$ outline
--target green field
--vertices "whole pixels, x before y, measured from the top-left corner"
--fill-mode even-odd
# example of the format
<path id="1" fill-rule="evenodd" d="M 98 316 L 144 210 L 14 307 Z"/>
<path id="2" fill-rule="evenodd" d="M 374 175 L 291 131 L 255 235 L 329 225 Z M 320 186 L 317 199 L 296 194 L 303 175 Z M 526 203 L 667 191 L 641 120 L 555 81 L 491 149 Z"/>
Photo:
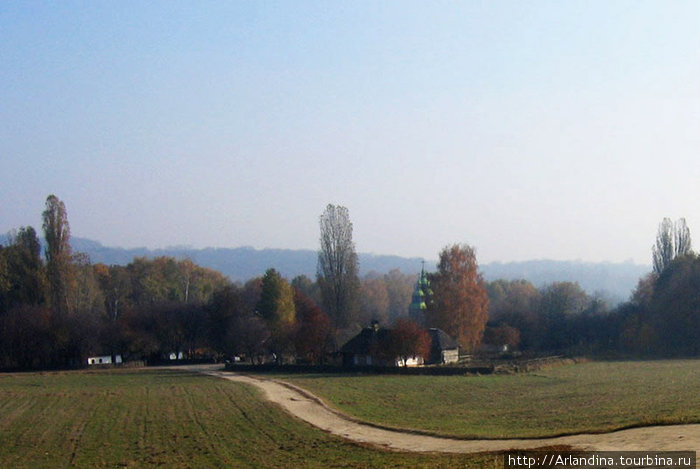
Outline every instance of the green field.
<path id="1" fill-rule="evenodd" d="M 420 430 L 443 435 L 492 438 L 549 436 L 582 432 L 601 432 L 633 426 L 655 424 L 700 422 L 700 359 L 638 362 L 593 362 L 561 366 L 535 372 L 511 375 L 465 376 L 381 376 L 363 375 L 341 376 L 287 375 L 283 378 L 313 392 L 335 407 L 362 420 L 392 427 Z"/>
<path id="2" fill-rule="evenodd" d="M 192 373 L 162 370 L 109 371 L 11 374 L 0 375 L 0 467 L 56 468 L 61 467 L 180 467 L 197 468 L 234 467 L 238 468 L 377 467 L 440 467 L 450 468 L 502 467 L 502 455 L 441 455 L 393 453 L 355 445 L 317 430 L 291 417 L 275 406 L 263 402 L 256 389 L 240 384 Z"/>

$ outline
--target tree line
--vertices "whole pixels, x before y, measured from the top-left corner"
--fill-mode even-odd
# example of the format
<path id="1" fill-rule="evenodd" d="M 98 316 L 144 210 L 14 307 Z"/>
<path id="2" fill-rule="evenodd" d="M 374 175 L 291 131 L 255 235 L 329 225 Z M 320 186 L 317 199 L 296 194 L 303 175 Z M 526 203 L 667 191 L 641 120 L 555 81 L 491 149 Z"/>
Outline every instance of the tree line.
<path id="1" fill-rule="evenodd" d="M 387 324 L 400 315 L 410 297 L 413 278 L 396 270 L 383 274 L 372 273 L 359 281 L 354 270 L 349 276 L 354 289 L 349 294 L 339 293 L 341 299 L 333 302 L 341 311 L 320 306 L 338 283 L 300 276 L 288 281 L 272 267 L 259 277 L 236 284 L 216 271 L 199 266 L 189 259 L 136 257 L 126 266 L 92 263 L 86 254 L 72 251 L 70 240 L 70 228 L 65 204 L 52 194 L 47 199 L 43 215 L 44 251 L 34 227 L 22 227 L 11 233 L 6 246 L 0 245 L 0 369 L 52 368 L 83 365 L 89 356 L 120 354 L 126 359 L 159 361 L 173 353 L 189 358 L 242 356 L 254 362 L 271 356 L 278 360 L 294 357 L 306 362 L 322 362 L 344 337 L 341 333 L 377 318 Z M 357 266 L 354 248 L 344 266 Z M 339 206 L 338 212 L 347 216 Z"/>
<path id="2" fill-rule="evenodd" d="M 187 358 L 240 356 L 255 363 L 267 359 L 323 363 L 346 341 L 373 320 L 395 329 L 387 350 L 403 357 L 427 350 L 425 327 L 439 327 L 457 339 L 465 352 L 475 353 L 483 344 L 520 350 L 524 353 L 576 353 L 642 355 L 698 355 L 700 322 L 700 257 L 691 250 L 689 230 L 682 219 L 674 223 L 666 219 L 661 224 L 652 252 L 655 270 L 641 280 L 629 301 L 613 309 L 599 296 L 587 294 L 577 283 L 558 282 L 539 288 L 524 280 L 485 282 L 479 272 L 474 248 L 456 243 L 441 250 L 436 272 L 429 274 L 430 289 L 421 318 L 408 318 L 408 308 L 417 278 L 395 270 L 382 274 L 373 272 L 360 279 L 348 209 L 329 204 L 319 218 L 320 246 L 316 279 L 301 275 L 287 281 L 273 268 L 245 283 L 234 283 L 216 271 L 199 266 L 189 259 L 136 257 L 127 266 L 92 264 L 86 254 L 71 251 L 68 215 L 64 203 L 52 194 L 47 198 L 43 215 L 44 253 L 34 228 L 24 226 L 12 233 L 6 246 L 0 246 L 0 369 L 82 366 L 88 356 L 121 354 L 125 359 L 160 360 L 175 352 Z"/>
<path id="3" fill-rule="evenodd" d="M 673 356 L 697 356 L 700 352 L 700 256 L 692 251 L 690 232 L 684 219 L 674 222 L 666 218 L 660 223 L 655 243 L 652 247 L 653 271 L 640 279 L 629 300 L 612 309 L 601 296 L 587 294 L 577 283 L 557 282 L 538 289 L 525 280 L 492 282 L 487 286 L 491 300 L 489 323 L 485 340 L 517 344 L 522 351 L 652 357 Z"/>

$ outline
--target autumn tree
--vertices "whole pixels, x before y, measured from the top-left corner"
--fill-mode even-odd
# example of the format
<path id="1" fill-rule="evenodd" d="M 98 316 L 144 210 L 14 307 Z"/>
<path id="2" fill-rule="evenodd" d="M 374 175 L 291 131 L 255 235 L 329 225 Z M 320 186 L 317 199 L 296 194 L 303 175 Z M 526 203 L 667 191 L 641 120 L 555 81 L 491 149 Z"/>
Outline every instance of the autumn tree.
<path id="1" fill-rule="evenodd" d="M 71 261 L 70 230 L 64 203 L 54 195 L 49 195 L 46 200 L 45 209 L 43 213 L 43 226 L 46 242 L 47 275 L 49 284 L 52 306 L 58 314 L 63 315 L 69 312 L 69 292 Z"/>
<path id="2" fill-rule="evenodd" d="M 558 314 L 565 316 L 569 316 L 581 313 L 589 306 L 591 299 L 588 295 L 577 282 L 554 282 L 543 287 L 541 290 L 540 311 L 547 316 Z"/>
<path id="3" fill-rule="evenodd" d="M 279 285 L 283 279 L 275 272 L 268 271 L 265 293 L 263 300 L 263 277 L 257 277 L 249 280 L 241 287 L 229 284 L 217 290 L 214 294 L 209 306 L 210 341 L 216 351 L 226 356 L 239 355 L 248 357 L 252 363 L 256 362 L 261 363 L 265 354 L 269 351 L 277 352 L 281 348 L 289 349 L 293 339 L 294 323 L 279 323 L 278 314 L 285 315 L 276 309 L 279 305 Z M 265 319 L 259 309 L 265 312 Z M 273 331 L 273 326 L 280 326 Z"/>
<path id="4" fill-rule="evenodd" d="M 666 267 L 676 258 L 689 254 L 691 251 L 691 242 L 690 231 L 686 224 L 685 218 L 681 218 L 674 223 L 668 218 L 664 218 L 659 226 L 655 244 L 652 248 L 653 267 L 655 274 L 661 274 Z"/>
<path id="5" fill-rule="evenodd" d="M 647 308 L 650 304 L 652 300 L 654 291 L 654 287 L 658 277 L 657 273 L 651 272 L 639 279 L 637 285 L 630 298 L 630 302 L 637 307 Z"/>
<path id="6" fill-rule="evenodd" d="M 578 283 L 572 282 L 554 282 L 542 288 L 539 310 L 539 318 L 541 325 L 541 334 L 538 341 L 538 347 L 547 350 L 563 350 L 574 345 L 580 337 L 572 327 L 575 323 L 575 316 L 580 315 L 590 306 L 591 299 Z"/>
<path id="7" fill-rule="evenodd" d="M 414 357 L 421 357 L 426 360 L 430 357 L 431 340 L 428 332 L 412 320 L 405 318 L 399 318 L 392 329 L 385 335 L 385 344 L 383 344 L 383 353 L 388 361 L 392 361 L 398 358 L 400 363 L 406 366 L 408 360 Z"/>
<path id="8" fill-rule="evenodd" d="M 7 307 L 7 303 L 8 301 L 7 297 L 11 287 L 10 275 L 10 271 L 9 271 L 6 253 L 7 251 L 0 244 L 0 316 Z"/>
<path id="9" fill-rule="evenodd" d="M 257 309 L 265 320 L 269 321 L 272 324 L 294 324 L 296 317 L 296 313 L 292 289 L 288 282 L 273 268 L 267 270 L 262 279 L 262 285 L 260 297 L 257 305 Z"/>
<path id="10" fill-rule="evenodd" d="M 257 307 L 261 297 L 262 285 L 262 277 L 255 277 L 246 281 L 241 290 L 241 299 L 244 308 L 248 311 L 253 312 L 257 310 Z"/>
<path id="11" fill-rule="evenodd" d="M 297 355 L 301 358 L 311 363 L 322 363 L 328 348 L 331 330 L 329 317 L 308 297 L 300 289 L 294 288 L 294 302 L 297 314 L 298 324 L 295 340 L 295 344 Z"/>
<path id="12" fill-rule="evenodd" d="M 132 288 L 131 278 L 129 272 L 126 267 L 114 265 L 109 267 L 98 262 L 93 268 L 104 297 L 106 310 L 110 319 L 116 322 L 127 307 L 131 304 Z"/>
<path id="13" fill-rule="evenodd" d="M 0 252 L 0 308 L 23 304 L 28 305 L 44 304 L 46 300 L 46 283 L 45 270 L 41 259 L 40 246 L 35 230 L 31 227 L 22 227 L 15 233 L 10 234 L 9 238 L 10 244 Z"/>
<path id="14" fill-rule="evenodd" d="M 203 304 L 210 300 L 215 290 L 224 286 L 227 282 L 226 278 L 219 272 L 198 266 L 188 259 L 180 260 L 165 255 L 152 259 L 137 257 L 127 266 L 127 270 L 132 280 L 131 296 L 136 304 L 171 302 L 177 302 Z"/>
<path id="15" fill-rule="evenodd" d="M 211 302 L 207 306 L 208 319 L 207 319 L 209 343 L 212 348 L 219 354 L 223 356 L 231 356 L 238 353 L 237 344 L 234 328 L 237 324 L 237 319 L 245 315 L 240 294 L 240 289 L 234 285 L 228 285 L 214 292 Z"/>
<path id="16" fill-rule="evenodd" d="M 369 324 L 372 320 L 376 320 L 386 325 L 389 321 L 388 313 L 389 305 L 389 297 L 385 281 L 383 277 L 373 277 L 367 276 L 361 282 L 360 293 L 359 297 L 360 315 L 359 319 L 364 324 Z"/>
<path id="17" fill-rule="evenodd" d="M 358 260 L 352 236 L 353 227 L 349 217 L 349 212 L 346 207 L 329 204 L 320 218 L 320 248 L 318 256 L 317 273 L 317 282 L 320 288 L 323 307 L 328 314 L 335 330 L 341 329 L 351 325 L 355 316 L 359 286 L 358 271 Z"/>
<path id="18" fill-rule="evenodd" d="M 518 329 L 507 324 L 500 324 L 492 327 L 487 326 L 484 335 L 484 341 L 485 343 L 497 346 L 506 346 L 509 348 L 516 348 L 520 343 L 520 332 Z"/>
<path id="19" fill-rule="evenodd" d="M 46 291 L 45 272 L 41 259 L 39 242 L 33 227 L 24 227 L 9 235 L 7 247 L 0 246 L 0 368 L 39 368 L 46 365 L 50 360 L 53 347 L 52 326 L 49 322 L 50 313 L 46 307 Z"/>
<path id="20" fill-rule="evenodd" d="M 258 315 L 251 313 L 246 316 L 237 318 L 234 330 L 234 339 L 237 346 L 237 350 L 239 350 L 248 357 L 251 363 L 262 363 L 265 354 L 269 348 L 269 343 L 271 339 L 271 333 L 265 321 Z"/>
<path id="21" fill-rule="evenodd" d="M 69 298 L 71 307 L 71 311 L 84 314 L 100 314 L 104 312 L 104 297 L 94 270 L 89 257 L 86 253 L 79 252 L 71 256 L 71 286 L 69 289 L 70 294 Z"/>
<path id="22" fill-rule="evenodd" d="M 486 286 L 489 298 L 489 319 L 496 321 L 504 321 L 508 322 L 511 318 L 520 314 L 527 314 L 536 310 L 539 302 L 540 293 L 532 283 L 526 280 L 508 280 L 501 279 L 486 283 Z"/>
<path id="23" fill-rule="evenodd" d="M 655 285 L 649 313 L 649 322 L 655 331 L 659 347 L 659 352 L 672 355 L 700 355 L 700 258 L 692 253 L 673 260 L 660 275 Z"/>
<path id="24" fill-rule="evenodd" d="M 127 265 L 127 270 L 131 279 L 132 286 L 131 291 L 133 302 L 138 305 L 155 304 L 163 303 L 177 300 L 179 295 L 177 293 L 180 286 L 179 275 L 175 260 L 164 256 L 151 259 L 144 257 L 135 257 L 131 263 Z"/>
<path id="25" fill-rule="evenodd" d="M 391 321 L 401 316 L 405 315 L 411 301 L 415 280 L 415 276 L 403 274 L 399 269 L 393 269 L 386 273 L 383 277 L 387 292 L 389 304 L 388 307 L 388 319 Z"/>
<path id="26" fill-rule="evenodd" d="M 191 260 L 185 259 L 177 262 L 182 287 L 180 293 L 180 300 L 186 303 L 205 304 L 212 298 L 214 292 L 228 284 L 228 281 L 224 275 L 217 271 L 194 264 Z"/>
<path id="27" fill-rule="evenodd" d="M 262 318 L 266 321 L 271 334 L 269 345 L 271 351 L 276 355 L 278 360 L 282 360 L 282 355 L 293 353 L 296 321 L 296 311 L 292 289 L 289 284 L 274 268 L 267 270 L 262 279 L 262 287 L 257 309 Z"/>
<path id="28" fill-rule="evenodd" d="M 474 249 L 467 245 L 455 245 L 446 247 L 441 251 L 438 266 L 438 271 L 430 276 L 431 286 L 434 294 L 432 302 L 426 311 L 426 326 L 439 328 L 456 338 L 462 348 L 470 352 L 476 351 L 481 342 L 488 317 L 488 298 L 483 279 L 478 270 L 478 266 Z"/>
<path id="29" fill-rule="evenodd" d="M 182 285 L 182 294 L 184 303 L 188 303 L 190 295 L 190 287 L 193 282 L 193 280 L 195 273 L 195 266 L 194 262 L 190 259 L 182 259 L 177 264 L 178 268 L 178 272 L 180 276 L 180 280 Z"/>
<path id="30" fill-rule="evenodd" d="M 541 339 L 542 327 L 539 314 L 540 292 L 532 283 L 526 280 L 506 280 L 500 279 L 488 283 L 487 288 L 489 299 L 489 318 L 493 325 L 514 327 L 518 332 L 518 340 L 525 350 L 535 348 Z"/>
<path id="31" fill-rule="evenodd" d="M 297 289 L 304 295 L 317 305 L 322 305 L 322 301 L 321 296 L 320 289 L 317 282 L 316 282 L 304 274 L 300 274 L 293 278 L 291 282 L 291 286 L 295 289 Z"/>
<path id="32" fill-rule="evenodd" d="M 45 368 L 53 363 L 55 359 L 54 338 L 54 333 L 51 321 L 51 314 L 46 305 L 18 304 L 0 316 L 0 368 L 17 368 L 24 369 Z"/>

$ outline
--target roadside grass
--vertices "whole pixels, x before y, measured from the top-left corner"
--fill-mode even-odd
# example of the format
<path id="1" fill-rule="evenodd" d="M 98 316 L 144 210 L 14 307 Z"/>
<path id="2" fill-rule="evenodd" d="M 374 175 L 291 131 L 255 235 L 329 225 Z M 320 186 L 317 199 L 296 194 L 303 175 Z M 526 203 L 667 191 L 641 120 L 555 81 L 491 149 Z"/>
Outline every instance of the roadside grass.
<path id="1" fill-rule="evenodd" d="M 0 467 L 26 468 L 86 467 L 131 467 L 206 468 L 225 467 L 248 468 L 359 468 L 382 467 L 452 468 L 503 467 L 503 457 L 496 454 L 450 455 L 397 453 L 356 445 L 318 430 L 288 415 L 277 406 L 264 402 L 258 391 L 252 387 L 194 373 L 159 369 L 13 374 L 0 375 Z"/>
<path id="2" fill-rule="evenodd" d="M 418 430 L 436 434 L 470 438 L 544 437 L 564 434 L 605 432 L 628 427 L 661 424 L 700 422 L 700 360 L 660 360 L 656 361 L 592 362 L 554 367 L 536 372 L 510 375 L 460 376 L 333 375 L 286 375 L 278 377 L 309 390 L 334 407 L 361 420 L 389 427 Z"/>

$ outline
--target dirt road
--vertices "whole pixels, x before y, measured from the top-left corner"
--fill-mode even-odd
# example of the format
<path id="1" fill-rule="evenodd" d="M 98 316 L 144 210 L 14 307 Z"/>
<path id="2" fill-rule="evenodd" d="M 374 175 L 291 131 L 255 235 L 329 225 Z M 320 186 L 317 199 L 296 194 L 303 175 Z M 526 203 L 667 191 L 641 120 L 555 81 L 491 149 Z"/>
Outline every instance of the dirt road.
<path id="1" fill-rule="evenodd" d="M 325 405 L 322 400 L 307 391 L 286 383 L 263 378 L 256 378 L 223 371 L 201 370 L 206 374 L 237 382 L 251 384 L 262 390 L 269 401 L 276 403 L 295 416 L 325 431 L 357 442 L 361 442 L 401 451 L 465 453 L 499 451 L 513 449 L 529 449 L 547 446 L 568 445 L 581 450 L 610 451 L 700 451 L 700 424 L 646 427 L 625 430 L 604 434 L 580 434 L 554 438 L 491 440 L 465 440 L 431 436 L 380 428 L 353 419 Z"/>

